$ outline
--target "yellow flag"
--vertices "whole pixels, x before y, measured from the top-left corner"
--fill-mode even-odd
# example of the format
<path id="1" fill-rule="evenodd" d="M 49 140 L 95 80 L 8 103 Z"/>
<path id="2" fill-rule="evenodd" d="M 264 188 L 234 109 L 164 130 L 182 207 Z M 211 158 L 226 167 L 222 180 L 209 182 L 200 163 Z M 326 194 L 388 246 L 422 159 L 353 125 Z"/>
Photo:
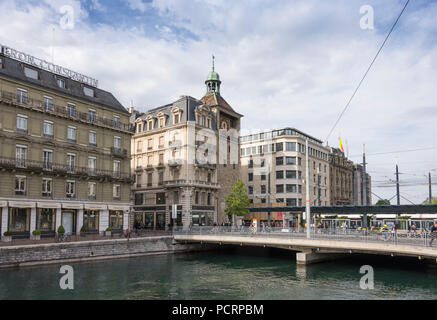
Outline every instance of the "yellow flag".
<path id="1" fill-rule="evenodd" d="M 344 154 L 344 151 L 341 140 L 341 137 L 339 137 L 340 149 Z"/>

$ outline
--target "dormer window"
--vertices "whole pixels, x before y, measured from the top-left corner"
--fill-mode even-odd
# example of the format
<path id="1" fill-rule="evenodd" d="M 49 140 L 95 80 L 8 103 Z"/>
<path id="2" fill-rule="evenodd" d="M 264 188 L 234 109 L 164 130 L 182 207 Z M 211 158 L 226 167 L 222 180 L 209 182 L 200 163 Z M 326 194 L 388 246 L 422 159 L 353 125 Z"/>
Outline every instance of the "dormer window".
<path id="1" fill-rule="evenodd" d="M 163 117 L 159 119 L 159 126 L 160 128 L 164 127 L 164 120 L 165 120 Z"/>
<path id="2" fill-rule="evenodd" d="M 153 120 L 149 120 L 148 123 L 148 130 L 153 130 Z"/>
<path id="3" fill-rule="evenodd" d="M 94 97 L 94 90 L 90 88 L 86 87 L 84 87 L 83 90 L 85 95 L 89 97 Z"/>
<path id="4" fill-rule="evenodd" d="M 65 81 L 66 80 L 62 79 L 58 78 L 57 81 L 58 87 L 61 88 L 65 89 L 66 88 Z"/>
<path id="5" fill-rule="evenodd" d="M 174 117 L 174 124 L 178 124 L 180 121 L 180 119 L 179 114 L 175 114 Z"/>
<path id="6" fill-rule="evenodd" d="M 24 67 L 24 72 L 26 76 L 26 77 L 37 80 L 39 79 L 38 75 L 38 71 L 34 69 L 28 67 Z"/>

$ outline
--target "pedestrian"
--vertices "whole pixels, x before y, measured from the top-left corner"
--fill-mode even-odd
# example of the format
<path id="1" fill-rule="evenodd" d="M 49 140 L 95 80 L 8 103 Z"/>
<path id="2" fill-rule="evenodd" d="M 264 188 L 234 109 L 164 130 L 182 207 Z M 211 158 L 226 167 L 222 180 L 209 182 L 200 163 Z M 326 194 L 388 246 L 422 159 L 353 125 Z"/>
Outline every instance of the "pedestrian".
<path id="1" fill-rule="evenodd" d="M 431 227 L 430 231 L 430 235 L 431 241 L 430 239 L 429 245 L 431 246 L 433 241 L 434 241 L 435 238 L 437 238 L 437 223 L 436 223 Z"/>

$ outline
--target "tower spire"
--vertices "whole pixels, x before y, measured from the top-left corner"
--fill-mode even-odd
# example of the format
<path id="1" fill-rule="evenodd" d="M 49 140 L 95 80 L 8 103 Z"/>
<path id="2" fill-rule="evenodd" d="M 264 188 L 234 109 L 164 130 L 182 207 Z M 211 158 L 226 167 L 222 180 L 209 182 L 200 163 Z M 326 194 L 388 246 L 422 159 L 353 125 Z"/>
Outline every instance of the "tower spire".
<path id="1" fill-rule="evenodd" d="M 214 73 L 215 69 L 215 58 L 213 54 L 212 56 L 212 70 Z"/>
<path id="2" fill-rule="evenodd" d="M 220 93 L 220 86 L 221 82 L 219 76 L 219 75 L 215 70 L 215 57 L 216 56 L 212 55 L 212 71 L 209 73 L 207 78 L 205 82 L 207 91 L 207 93 Z"/>

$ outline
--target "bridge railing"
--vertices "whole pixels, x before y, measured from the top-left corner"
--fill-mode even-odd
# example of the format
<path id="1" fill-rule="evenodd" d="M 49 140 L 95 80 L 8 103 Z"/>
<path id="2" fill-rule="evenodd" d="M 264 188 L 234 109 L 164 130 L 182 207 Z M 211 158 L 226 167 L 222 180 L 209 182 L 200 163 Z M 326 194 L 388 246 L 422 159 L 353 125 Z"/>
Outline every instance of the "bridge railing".
<path id="1" fill-rule="evenodd" d="M 382 231 L 333 228 L 322 229 L 312 228 L 310 234 L 311 240 L 327 240 L 342 241 L 365 242 L 375 242 L 388 243 L 398 245 L 411 245 L 415 246 L 428 247 L 433 245 L 437 245 L 437 233 L 431 233 L 427 231 L 419 232 L 387 231 Z M 198 235 L 221 236 L 271 237 L 292 238 L 298 238 L 302 239 L 307 237 L 306 228 L 267 228 L 259 229 L 243 226 L 239 227 L 233 226 L 193 226 L 191 227 L 176 227 L 172 230 L 174 235 Z"/>

